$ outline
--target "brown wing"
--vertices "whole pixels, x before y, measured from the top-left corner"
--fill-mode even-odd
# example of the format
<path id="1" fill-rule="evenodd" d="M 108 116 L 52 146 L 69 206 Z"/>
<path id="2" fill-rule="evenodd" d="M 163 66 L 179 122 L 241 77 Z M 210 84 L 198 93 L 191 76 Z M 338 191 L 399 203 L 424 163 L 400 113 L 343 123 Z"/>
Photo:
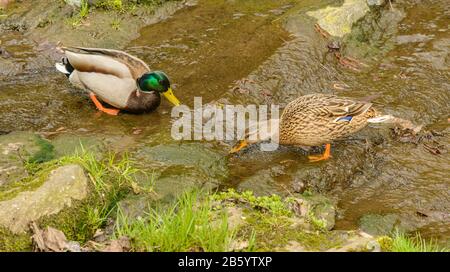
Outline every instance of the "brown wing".
<path id="1" fill-rule="evenodd" d="M 324 108 L 331 116 L 337 116 L 335 117 L 344 116 L 356 116 L 362 114 L 363 114 L 369 110 L 372 105 L 372 103 L 362 102 L 355 101 L 347 99 L 336 98 L 331 101 L 330 100 Z"/>
<path id="2" fill-rule="evenodd" d="M 62 49 L 65 51 L 69 58 L 69 60 L 75 69 L 86 72 L 95 72 L 111 74 L 121 77 L 125 77 L 126 72 L 120 70 L 120 65 L 114 62 L 116 62 L 126 66 L 132 78 L 136 79 L 150 71 L 150 69 L 147 64 L 138 58 L 126 53 L 122 51 L 109 49 L 95 48 L 71 47 L 63 47 Z M 101 65 L 98 61 L 100 56 L 108 59 L 112 62 L 108 63 L 108 61 L 104 59 L 105 65 Z M 73 58 L 79 56 L 80 61 L 71 61 L 69 54 L 66 52 L 71 52 Z M 88 57 L 92 55 L 92 59 Z"/>

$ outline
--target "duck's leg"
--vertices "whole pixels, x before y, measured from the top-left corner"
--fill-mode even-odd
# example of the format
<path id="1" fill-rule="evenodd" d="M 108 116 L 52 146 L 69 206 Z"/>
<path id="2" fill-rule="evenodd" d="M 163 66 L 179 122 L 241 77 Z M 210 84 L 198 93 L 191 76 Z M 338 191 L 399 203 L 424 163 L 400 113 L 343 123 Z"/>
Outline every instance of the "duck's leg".
<path id="1" fill-rule="evenodd" d="M 329 159 L 331 156 L 331 144 L 326 144 L 325 150 L 323 154 L 321 155 L 316 155 L 308 156 L 310 162 L 315 162 Z"/>
<path id="2" fill-rule="evenodd" d="M 233 147 L 229 152 L 229 154 L 233 154 L 238 152 L 242 149 L 246 147 L 249 144 L 247 140 L 242 140 L 240 141 L 234 146 Z"/>
<path id="3" fill-rule="evenodd" d="M 105 108 L 97 98 L 95 94 L 91 92 L 89 95 L 91 99 L 97 108 L 99 110 L 110 115 L 119 115 L 117 114 L 121 111 L 119 109 L 107 108 Z"/>

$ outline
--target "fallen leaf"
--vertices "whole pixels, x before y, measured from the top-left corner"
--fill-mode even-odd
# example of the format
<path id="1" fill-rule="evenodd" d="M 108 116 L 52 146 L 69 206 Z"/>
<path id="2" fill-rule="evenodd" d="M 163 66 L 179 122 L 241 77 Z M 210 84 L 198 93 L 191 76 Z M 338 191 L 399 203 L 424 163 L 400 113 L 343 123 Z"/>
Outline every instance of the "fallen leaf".
<path id="1" fill-rule="evenodd" d="M 128 237 L 123 236 L 118 239 L 119 240 L 114 240 L 110 241 L 109 245 L 108 245 L 100 251 L 102 252 L 126 252 L 130 250 L 131 249 L 131 245 L 130 241 Z"/>
<path id="2" fill-rule="evenodd" d="M 56 229 L 51 227 L 47 227 L 46 231 L 43 231 L 37 226 L 35 222 L 32 222 L 31 228 L 33 232 L 32 239 L 35 245 L 35 249 L 38 251 L 49 252 L 60 252 L 67 251 L 68 247 L 68 243 L 67 239 L 62 231 Z"/>

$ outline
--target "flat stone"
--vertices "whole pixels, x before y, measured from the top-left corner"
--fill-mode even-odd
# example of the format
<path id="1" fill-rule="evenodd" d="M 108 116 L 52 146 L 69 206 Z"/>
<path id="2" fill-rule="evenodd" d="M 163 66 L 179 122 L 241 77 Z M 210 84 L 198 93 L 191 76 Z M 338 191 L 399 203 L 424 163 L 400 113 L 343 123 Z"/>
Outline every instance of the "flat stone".
<path id="1" fill-rule="evenodd" d="M 0 202 L 0 226 L 8 228 L 12 233 L 19 233 L 27 230 L 30 222 L 36 221 L 45 216 L 56 214 L 62 210 L 72 205 L 73 200 L 82 200 L 88 195 L 88 180 L 83 169 L 78 165 L 73 164 L 60 167 L 52 171 L 47 180 L 38 188 L 34 191 L 25 191 L 20 193 L 12 199 Z"/>

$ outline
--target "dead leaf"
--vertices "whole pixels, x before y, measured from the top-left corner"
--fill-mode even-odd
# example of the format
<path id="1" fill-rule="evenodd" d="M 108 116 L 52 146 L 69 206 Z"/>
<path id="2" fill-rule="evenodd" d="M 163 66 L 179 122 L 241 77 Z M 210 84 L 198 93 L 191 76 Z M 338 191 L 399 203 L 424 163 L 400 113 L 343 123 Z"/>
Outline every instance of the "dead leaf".
<path id="1" fill-rule="evenodd" d="M 34 234 L 31 237 L 35 247 L 37 250 L 44 251 L 46 248 L 44 240 L 42 236 L 42 232 L 38 227 L 34 221 L 31 225 L 31 229 Z"/>
<path id="2" fill-rule="evenodd" d="M 109 244 L 104 248 L 100 251 L 103 252 L 126 252 L 130 250 L 131 249 L 131 245 L 130 241 L 128 237 L 123 236 L 116 240 L 111 240 Z"/>
<path id="3" fill-rule="evenodd" d="M 69 248 L 67 239 L 62 231 L 56 229 L 51 227 L 47 227 L 45 231 L 40 230 L 38 226 L 33 222 L 31 227 L 33 232 L 32 239 L 35 245 L 37 251 L 52 252 L 61 252 L 65 251 Z"/>

